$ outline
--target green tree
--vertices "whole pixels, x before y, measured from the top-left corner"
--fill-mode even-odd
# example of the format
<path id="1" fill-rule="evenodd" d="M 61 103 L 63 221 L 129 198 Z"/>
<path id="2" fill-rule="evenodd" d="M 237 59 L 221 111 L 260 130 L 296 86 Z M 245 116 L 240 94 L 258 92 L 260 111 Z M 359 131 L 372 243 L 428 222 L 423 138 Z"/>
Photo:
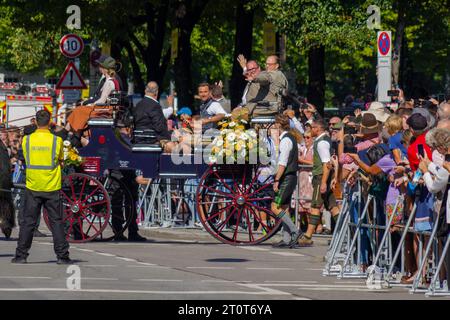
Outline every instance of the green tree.
<path id="1" fill-rule="evenodd" d="M 375 4 L 383 8 L 388 4 L 385 0 L 372 1 L 359 1 L 351 2 L 336 0 L 319 1 L 299 0 L 270 0 L 259 2 L 263 6 L 268 18 L 275 24 L 279 31 L 291 37 L 296 46 L 308 51 L 308 100 L 317 105 L 320 111 L 324 109 L 326 78 L 325 71 L 325 52 L 333 46 L 338 46 L 343 50 L 362 50 L 374 40 L 374 31 L 370 31 L 366 26 L 367 16 L 366 10 L 369 5 Z"/>

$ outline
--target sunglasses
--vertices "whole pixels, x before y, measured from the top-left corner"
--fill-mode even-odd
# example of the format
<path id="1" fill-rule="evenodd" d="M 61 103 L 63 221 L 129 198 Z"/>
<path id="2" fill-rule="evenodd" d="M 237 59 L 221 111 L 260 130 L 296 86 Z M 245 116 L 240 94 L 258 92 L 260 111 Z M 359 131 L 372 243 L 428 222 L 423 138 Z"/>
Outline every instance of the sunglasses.
<path id="1" fill-rule="evenodd" d="M 311 139 L 311 137 L 310 136 L 306 136 L 303 138 L 307 139 Z"/>

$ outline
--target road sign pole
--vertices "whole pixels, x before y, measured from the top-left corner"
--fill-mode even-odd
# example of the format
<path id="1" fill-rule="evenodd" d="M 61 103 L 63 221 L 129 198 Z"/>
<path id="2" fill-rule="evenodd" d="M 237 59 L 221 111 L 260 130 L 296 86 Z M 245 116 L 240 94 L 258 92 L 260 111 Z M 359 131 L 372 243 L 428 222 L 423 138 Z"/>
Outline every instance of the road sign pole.
<path id="1" fill-rule="evenodd" d="M 377 37 L 377 51 L 378 61 L 377 66 L 378 88 L 378 95 L 377 100 L 384 103 L 391 102 L 391 97 L 388 96 L 388 90 L 392 90 L 392 44 L 391 31 L 379 31 Z"/>

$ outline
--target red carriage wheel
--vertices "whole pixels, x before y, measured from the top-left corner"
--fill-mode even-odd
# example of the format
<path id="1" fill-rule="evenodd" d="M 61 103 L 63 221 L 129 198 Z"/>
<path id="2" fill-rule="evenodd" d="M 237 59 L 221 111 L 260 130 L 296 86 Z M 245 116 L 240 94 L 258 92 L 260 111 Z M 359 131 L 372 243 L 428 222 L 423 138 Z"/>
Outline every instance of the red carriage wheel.
<path id="1" fill-rule="evenodd" d="M 111 208 L 111 202 L 107 191 L 97 179 L 85 174 L 74 173 L 63 177 L 61 193 L 63 214 L 63 222 L 65 226 L 67 240 L 72 243 L 82 243 L 91 241 L 99 237 L 109 224 Z M 47 213 L 44 209 L 44 219 L 50 231 L 51 227 Z"/>
<path id="2" fill-rule="evenodd" d="M 265 181 L 258 167 L 249 165 L 211 165 L 201 178 L 197 191 L 197 208 L 200 219 L 207 232 L 223 243 L 234 245 L 252 245 L 260 243 L 268 239 L 278 231 L 281 222 L 270 209 L 270 205 L 273 199 L 272 184 Z"/>

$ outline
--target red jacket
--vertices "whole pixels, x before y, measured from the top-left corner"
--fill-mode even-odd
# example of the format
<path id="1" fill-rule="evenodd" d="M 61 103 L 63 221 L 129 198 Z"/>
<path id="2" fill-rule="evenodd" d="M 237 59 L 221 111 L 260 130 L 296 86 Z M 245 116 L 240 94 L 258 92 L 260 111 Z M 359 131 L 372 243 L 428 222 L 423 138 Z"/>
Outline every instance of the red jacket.
<path id="1" fill-rule="evenodd" d="M 432 160 L 432 151 L 430 147 L 426 144 L 425 137 L 427 132 L 426 132 L 421 135 L 417 137 L 415 141 L 411 144 L 410 145 L 407 150 L 407 156 L 412 170 L 415 171 L 417 170 L 419 165 L 420 161 L 418 157 L 418 145 L 421 144 L 424 146 L 424 149 L 429 159 Z"/>

